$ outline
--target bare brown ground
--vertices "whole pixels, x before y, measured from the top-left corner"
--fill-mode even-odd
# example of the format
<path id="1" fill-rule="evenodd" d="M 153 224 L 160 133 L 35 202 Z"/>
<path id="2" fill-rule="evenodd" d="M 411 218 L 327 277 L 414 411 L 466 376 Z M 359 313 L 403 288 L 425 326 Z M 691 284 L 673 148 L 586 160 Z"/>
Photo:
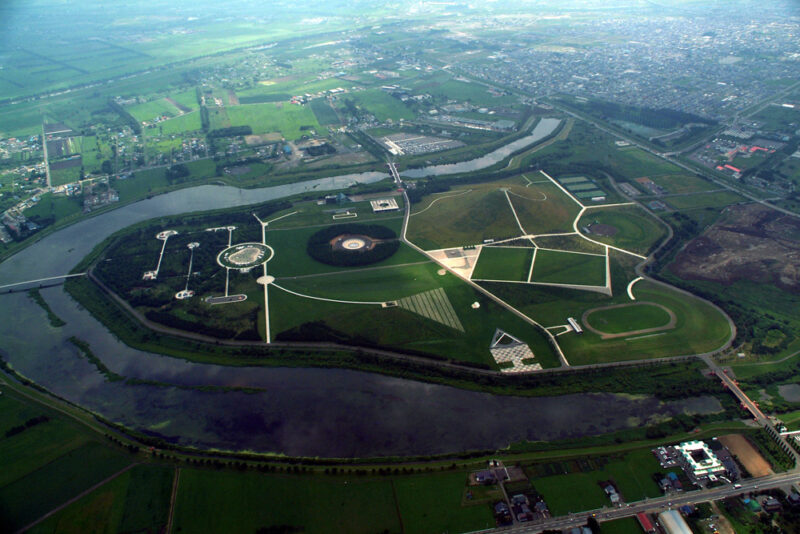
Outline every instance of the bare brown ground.
<path id="1" fill-rule="evenodd" d="M 769 464 L 748 440 L 740 434 L 730 434 L 719 437 L 719 441 L 732 453 L 753 477 L 759 477 L 774 474 Z"/>
<path id="2" fill-rule="evenodd" d="M 800 218 L 787 216 L 758 204 L 729 207 L 720 220 L 686 246 L 670 267 L 673 273 L 687 280 L 696 279 L 731 284 L 739 280 L 747 280 L 759 283 L 772 283 L 786 290 L 800 294 Z"/>

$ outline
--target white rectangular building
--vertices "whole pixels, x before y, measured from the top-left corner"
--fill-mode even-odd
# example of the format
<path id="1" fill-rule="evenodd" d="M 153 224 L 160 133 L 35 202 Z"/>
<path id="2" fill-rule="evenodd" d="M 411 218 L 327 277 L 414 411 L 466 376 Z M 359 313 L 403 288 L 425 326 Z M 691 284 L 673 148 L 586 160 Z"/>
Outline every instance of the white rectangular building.
<path id="1" fill-rule="evenodd" d="M 705 442 L 701 441 L 688 441 L 674 447 L 681 455 L 695 478 L 702 478 L 714 474 L 723 474 L 726 470 L 724 466 Z"/>

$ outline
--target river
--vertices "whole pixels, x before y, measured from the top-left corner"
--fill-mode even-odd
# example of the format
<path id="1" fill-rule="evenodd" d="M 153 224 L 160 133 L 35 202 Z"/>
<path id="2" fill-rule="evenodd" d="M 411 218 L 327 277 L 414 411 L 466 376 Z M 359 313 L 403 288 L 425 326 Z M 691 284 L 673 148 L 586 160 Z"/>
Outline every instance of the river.
<path id="1" fill-rule="evenodd" d="M 299 456 L 349 457 L 428 454 L 502 447 L 519 440 L 551 440 L 592 435 L 640 425 L 645 421 L 689 410 L 707 414 L 722 409 L 717 399 L 704 397 L 666 404 L 653 398 L 588 393 L 555 397 L 526 398 L 499 396 L 342 369 L 233 367 L 195 363 L 132 349 L 123 344 L 58 286 L 41 290 L 43 297 L 67 325 L 57 328 L 49 326 L 45 312 L 24 293 L 0 294 L 0 348 L 4 357 L 16 370 L 62 397 L 128 427 L 180 444 L 208 448 L 278 452 Z M 311 190 L 326 190 L 385 178 L 383 173 L 366 173 L 253 190 L 208 185 L 184 189 L 131 204 L 59 230 L 0 264 L 0 284 L 65 274 L 108 235 L 129 225 L 154 217 L 263 202 Z M 93 352 L 115 373 L 132 378 L 168 384 L 163 386 L 109 381 L 67 340 L 73 335 L 89 343 Z M 256 388 L 253 392 L 200 388 L 204 386 Z"/>

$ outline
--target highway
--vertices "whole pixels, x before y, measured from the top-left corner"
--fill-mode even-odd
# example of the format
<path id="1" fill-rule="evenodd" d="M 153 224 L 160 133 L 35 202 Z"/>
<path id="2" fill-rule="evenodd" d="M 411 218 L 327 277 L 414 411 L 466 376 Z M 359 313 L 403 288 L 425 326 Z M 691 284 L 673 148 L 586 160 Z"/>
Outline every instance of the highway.
<path id="1" fill-rule="evenodd" d="M 751 400 L 732 378 L 708 355 L 700 356 L 708 366 L 732 392 L 745 408 L 749 410 L 759 424 L 763 427 L 777 440 L 781 441 L 786 445 L 785 450 L 794 458 L 795 467 L 788 472 L 740 481 L 737 486 L 727 485 L 710 489 L 703 489 L 671 494 L 663 497 L 630 503 L 618 508 L 606 508 L 576 513 L 533 523 L 522 523 L 511 526 L 476 531 L 476 533 L 496 533 L 500 532 L 527 533 L 537 533 L 546 530 L 560 530 L 585 525 L 588 517 L 595 516 L 598 521 L 607 521 L 634 516 L 641 512 L 658 512 L 688 504 L 694 505 L 700 503 L 745 494 L 756 490 L 760 491 L 800 483 L 800 455 L 788 442 L 786 437 L 779 435 L 769 419 L 763 414 L 757 404 Z"/>
<path id="2" fill-rule="evenodd" d="M 656 513 L 688 504 L 694 505 L 699 503 L 722 499 L 733 496 L 742 495 L 756 490 L 761 491 L 767 489 L 782 487 L 800 482 L 800 470 L 796 468 L 789 472 L 773 475 L 756 479 L 749 479 L 740 483 L 740 489 L 730 485 L 715 488 L 675 493 L 667 496 L 630 503 L 618 508 L 605 508 L 567 515 L 533 523 L 524 523 L 511 526 L 475 531 L 469 534 L 498 533 L 532 534 L 548 530 L 555 530 L 571 528 L 586 524 L 588 517 L 593 515 L 601 522 L 630 517 L 642 512 Z"/>

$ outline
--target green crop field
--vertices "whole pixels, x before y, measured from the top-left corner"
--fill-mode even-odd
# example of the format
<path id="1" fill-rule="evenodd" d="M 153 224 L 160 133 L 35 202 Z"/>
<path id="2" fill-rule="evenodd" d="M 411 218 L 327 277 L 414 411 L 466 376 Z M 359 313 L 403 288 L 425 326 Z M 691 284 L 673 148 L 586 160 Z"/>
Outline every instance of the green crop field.
<path id="1" fill-rule="evenodd" d="M 673 174 L 671 175 L 649 175 L 648 178 L 672 194 L 681 194 L 694 193 L 718 189 L 719 186 L 709 181 L 693 175 L 681 174 Z M 634 183 L 636 187 L 643 189 L 641 185 Z"/>
<path id="2" fill-rule="evenodd" d="M 224 129 L 233 126 L 232 122 L 228 116 L 227 109 L 225 108 L 212 107 L 208 109 L 210 130 Z"/>
<path id="3" fill-rule="evenodd" d="M 157 124 L 157 129 L 164 134 L 176 134 L 193 131 L 198 131 L 202 129 L 202 124 L 199 110 L 181 115 L 163 122 Z"/>
<path id="4" fill-rule="evenodd" d="M 578 223 L 579 228 L 583 229 L 595 224 L 609 225 L 617 231 L 612 235 L 599 235 L 595 232 L 587 235 L 595 240 L 643 255 L 647 254 L 666 234 L 665 228 L 654 218 L 637 206 L 613 208 L 606 209 L 602 208 L 587 210 Z"/>
<path id="5" fill-rule="evenodd" d="M 534 249 L 528 248 L 483 247 L 472 277 L 474 279 L 521 281 L 527 281 Z"/>
<path id="6" fill-rule="evenodd" d="M 661 492 L 652 477 L 653 473 L 661 472 L 660 465 L 649 449 L 640 449 L 610 460 L 599 470 L 584 472 L 572 472 L 568 474 L 550 476 L 530 479 L 533 486 L 544 498 L 554 516 L 611 506 L 610 501 L 598 483 L 602 481 L 613 481 L 624 499 L 629 502 L 661 496 Z"/>
<path id="7" fill-rule="evenodd" d="M 393 479 L 393 483 L 397 498 L 397 503 L 403 522 L 405 533 L 462 532 L 492 527 L 495 525 L 490 508 L 485 505 L 462 507 L 461 503 L 466 484 L 465 473 L 456 473 L 411 476 Z"/>
<path id="8" fill-rule="evenodd" d="M 769 105 L 749 118 L 764 123 L 763 129 L 773 131 L 790 133 L 800 119 L 800 110 L 773 105 Z"/>
<path id="9" fill-rule="evenodd" d="M 73 197 L 55 196 L 51 194 L 47 194 L 41 197 L 38 203 L 24 212 L 25 216 L 33 220 L 38 223 L 42 222 L 49 223 L 55 222 L 80 213 L 82 212 L 82 205 L 79 199 Z"/>
<path id="10" fill-rule="evenodd" d="M 262 134 L 272 132 L 279 132 L 288 140 L 295 140 L 304 135 L 311 135 L 312 130 L 318 133 L 326 131 L 319 124 L 310 106 L 302 106 L 284 102 L 279 103 L 253 104 L 228 107 L 227 112 L 231 126 L 250 126 L 254 134 Z"/>
<path id="11" fill-rule="evenodd" d="M 51 178 L 51 182 L 54 187 L 57 186 L 75 182 L 81 178 L 81 165 L 60 169 L 51 169 L 50 174 Z"/>
<path id="12" fill-rule="evenodd" d="M 608 309 L 600 309 L 589 314 L 586 319 L 589 324 L 602 332 L 612 334 L 635 331 L 664 326 L 670 322 L 670 315 L 663 309 L 648 303 L 640 302 L 635 302 L 623 307 Z"/>
<path id="13" fill-rule="evenodd" d="M 192 111 L 199 109 L 199 104 L 196 90 L 193 88 L 183 91 L 169 94 L 169 98 Z"/>
<path id="14" fill-rule="evenodd" d="M 90 487 L 123 468 L 130 463 L 129 458 L 98 443 L 89 443 L 60 456 L 53 461 L 0 488 L 0 521 L 4 522 L 1 526 L 14 531 L 40 517 L 81 491 Z"/>
<path id="15" fill-rule="evenodd" d="M 336 125 L 340 124 L 339 118 L 333 108 L 329 105 L 327 100 L 323 99 L 315 99 L 310 102 L 310 106 L 320 125 Z"/>
<path id="16" fill-rule="evenodd" d="M 316 533 L 343 532 L 371 534 L 384 531 L 395 533 L 402 532 L 390 480 L 348 477 L 286 477 L 253 473 L 221 472 L 187 469 L 182 472 L 175 508 L 174 532 L 202 532 L 206 533 L 255 532 L 262 528 L 294 527 L 310 534 Z"/>
<path id="17" fill-rule="evenodd" d="M 496 96 L 489 92 L 489 88 L 480 84 L 463 82 L 454 80 L 449 80 L 428 89 L 432 95 L 439 95 L 460 101 L 466 101 L 478 106 L 490 108 L 492 107 L 513 105 L 516 101 L 516 97 L 512 96 Z"/>
<path id="18" fill-rule="evenodd" d="M 343 97 L 345 99 L 351 99 L 355 102 L 357 106 L 364 108 L 374 115 L 377 120 L 382 122 L 390 119 L 397 122 L 401 119 L 410 120 L 415 118 L 415 114 L 400 100 L 379 89 L 371 89 L 363 91 L 350 93 Z"/>
<path id="19" fill-rule="evenodd" d="M 532 281 L 546 283 L 571 284 L 583 285 L 604 286 L 606 282 L 605 256 L 601 256 L 548 250 L 537 250 L 534 263 Z"/>
<path id="20" fill-rule="evenodd" d="M 675 165 L 638 148 L 626 148 L 617 151 L 615 162 L 620 172 L 629 179 L 632 179 L 645 176 L 650 178 L 654 175 L 679 174 L 681 169 Z"/>
<path id="21" fill-rule="evenodd" d="M 161 116 L 174 117 L 180 115 L 181 111 L 175 106 L 164 98 L 128 107 L 127 110 L 134 118 L 141 122 L 145 121 L 149 122 Z"/>
<path id="22" fill-rule="evenodd" d="M 31 532 L 35 534 L 75 534 L 111 532 L 156 532 L 166 526 L 174 469 L 170 467 L 146 464 L 135 467 L 92 492 L 36 526 Z"/>
<path id="23" fill-rule="evenodd" d="M 702 193 L 685 196 L 671 197 L 667 199 L 667 203 L 677 210 L 699 209 L 706 208 L 721 208 L 736 203 L 745 201 L 745 198 L 735 193 L 728 191 L 719 191 L 721 192 Z"/>
<path id="24" fill-rule="evenodd" d="M 642 534 L 642 529 L 637 520 L 632 517 L 621 519 L 605 522 L 601 524 L 600 534 Z"/>

